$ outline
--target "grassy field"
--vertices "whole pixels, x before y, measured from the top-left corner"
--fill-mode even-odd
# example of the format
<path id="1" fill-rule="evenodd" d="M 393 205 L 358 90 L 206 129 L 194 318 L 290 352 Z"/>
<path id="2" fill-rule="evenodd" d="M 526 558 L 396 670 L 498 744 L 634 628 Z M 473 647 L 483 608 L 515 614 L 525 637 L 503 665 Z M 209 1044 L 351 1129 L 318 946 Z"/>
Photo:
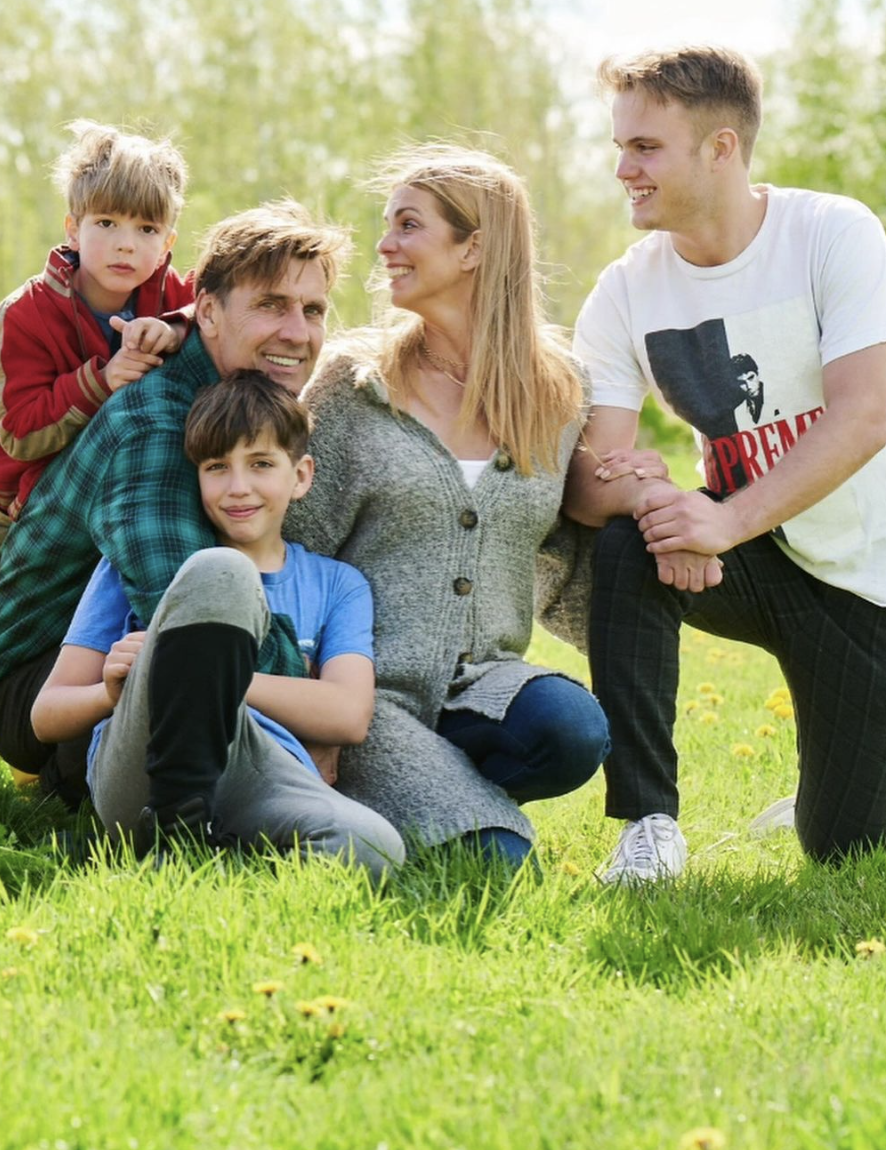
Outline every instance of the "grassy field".
<path id="1" fill-rule="evenodd" d="M 603 889 L 593 877 L 618 833 L 602 816 L 602 778 L 573 796 L 533 806 L 544 876 L 482 871 L 463 857 L 418 859 L 379 891 L 336 863 L 180 859 L 159 870 L 104 856 L 76 869 L 38 842 L 53 809 L 24 803 L 5 776 L 0 783 L 0 1115 L 0 1147 L 18 1150 L 248 1150 L 287 1146 L 320 1150 L 434 1150 L 709 1147 L 859 1150 L 886 1145 L 884 1022 L 886 959 L 877 943 L 886 928 L 886 885 L 882 853 L 835 872 L 804 863 L 790 831 L 757 841 L 745 829 L 754 812 L 794 786 L 793 720 L 773 710 L 781 677 L 766 655 L 685 631 L 679 734 L 683 757 L 684 826 L 692 862 L 679 883 L 645 891 Z M 532 657 L 585 674 L 577 655 L 539 633 Z"/>

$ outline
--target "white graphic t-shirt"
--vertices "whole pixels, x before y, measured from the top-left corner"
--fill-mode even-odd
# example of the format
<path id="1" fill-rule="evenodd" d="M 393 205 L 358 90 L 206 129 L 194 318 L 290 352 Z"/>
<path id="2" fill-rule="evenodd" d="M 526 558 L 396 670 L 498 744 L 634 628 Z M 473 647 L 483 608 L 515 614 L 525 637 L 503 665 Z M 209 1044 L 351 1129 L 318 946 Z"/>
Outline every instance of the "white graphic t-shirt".
<path id="1" fill-rule="evenodd" d="M 575 351 L 590 369 L 595 404 L 639 411 L 649 388 L 657 389 L 670 407 L 696 430 L 706 487 L 725 497 L 762 476 L 774 466 L 823 412 L 822 367 L 833 360 L 886 340 L 886 237 L 879 221 L 864 205 L 845 197 L 761 185 L 768 201 L 764 222 L 751 244 L 734 261 L 715 267 L 696 267 L 677 256 L 668 233 L 652 232 L 606 269 L 582 310 L 576 326 Z M 789 557 L 814 577 L 886 606 L 886 449 L 818 504 L 781 525 L 773 534 Z"/>

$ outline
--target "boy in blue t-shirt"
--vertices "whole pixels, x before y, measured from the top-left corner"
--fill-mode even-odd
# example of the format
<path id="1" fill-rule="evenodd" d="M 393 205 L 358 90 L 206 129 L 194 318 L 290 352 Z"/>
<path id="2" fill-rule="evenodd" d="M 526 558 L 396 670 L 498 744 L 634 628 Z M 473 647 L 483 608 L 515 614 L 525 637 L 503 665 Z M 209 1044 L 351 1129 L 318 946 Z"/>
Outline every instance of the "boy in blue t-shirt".
<path id="1" fill-rule="evenodd" d="M 286 849 L 296 839 L 303 854 L 318 850 L 347 854 L 377 873 L 404 856 L 399 834 L 380 815 L 336 792 L 321 779 L 303 741 L 329 745 L 360 742 L 366 735 L 374 705 L 371 592 L 358 570 L 282 540 L 281 527 L 289 502 L 306 494 L 313 477 L 313 459 L 305 452 L 310 419 L 295 395 L 256 370 L 240 370 L 199 392 L 186 422 L 185 452 L 197 468 L 203 508 L 215 527 L 220 547 L 196 553 L 184 564 L 166 592 L 147 632 L 135 620 L 115 568 L 102 559 L 80 602 L 55 665 L 35 703 L 31 718 L 38 737 L 50 741 L 73 738 L 95 728 L 89 754 L 89 786 L 100 817 L 113 836 L 133 833 L 137 854 L 146 853 L 156 840 L 196 834 L 213 841 L 269 842 Z M 290 619 L 310 674 L 288 676 L 255 673 L 256 656 L 268 627 L 269 609 Z"/>

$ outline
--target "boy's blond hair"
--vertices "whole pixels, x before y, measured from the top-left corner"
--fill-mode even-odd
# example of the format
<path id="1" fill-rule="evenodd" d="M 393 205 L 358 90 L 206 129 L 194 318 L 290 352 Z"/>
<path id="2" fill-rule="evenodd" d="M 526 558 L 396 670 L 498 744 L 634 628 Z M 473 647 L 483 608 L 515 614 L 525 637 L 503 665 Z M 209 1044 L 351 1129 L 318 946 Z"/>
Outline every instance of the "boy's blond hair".
<path id="1" fill-rule="evenodd" d="M 168 139 L 151 140 L 143 136 L 123 133 L 112 127 L 81 118 L 67 125 L 75 137 L 74 143 L 58 158 L 53 167 L 54 182 L 67 200 L 69 213 L 77 223 L 87 213 L 120 213 L 173 227 L 183 206 L 187 172 L 185 160 Z"/>

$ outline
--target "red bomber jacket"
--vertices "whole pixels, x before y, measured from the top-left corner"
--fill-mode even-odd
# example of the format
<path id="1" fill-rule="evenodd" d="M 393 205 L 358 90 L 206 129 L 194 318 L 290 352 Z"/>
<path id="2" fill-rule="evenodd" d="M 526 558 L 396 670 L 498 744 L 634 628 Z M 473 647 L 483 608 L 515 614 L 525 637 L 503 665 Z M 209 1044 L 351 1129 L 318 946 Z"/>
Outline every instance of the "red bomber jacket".
<path id="1" fill-rule="evenodd" d="M 110 348 L 95 317 L 73 288 L 73 275 L 77 265 L 68 258 L 71 250 L 64 246 L 51 249 L 42 275 L 33 277 L 0 303 L 0 544 L 11 521 L 17 518 L 31 490 L 49 461 L 78 434 L 111 393 L 100 372 L 110 357 Z M 175 312 L 194 301 L 192 277 L 182 278 L 170 265 L 170 252 L 162 265 L 137 289 L 136 316 L 160 316 Z"/>

